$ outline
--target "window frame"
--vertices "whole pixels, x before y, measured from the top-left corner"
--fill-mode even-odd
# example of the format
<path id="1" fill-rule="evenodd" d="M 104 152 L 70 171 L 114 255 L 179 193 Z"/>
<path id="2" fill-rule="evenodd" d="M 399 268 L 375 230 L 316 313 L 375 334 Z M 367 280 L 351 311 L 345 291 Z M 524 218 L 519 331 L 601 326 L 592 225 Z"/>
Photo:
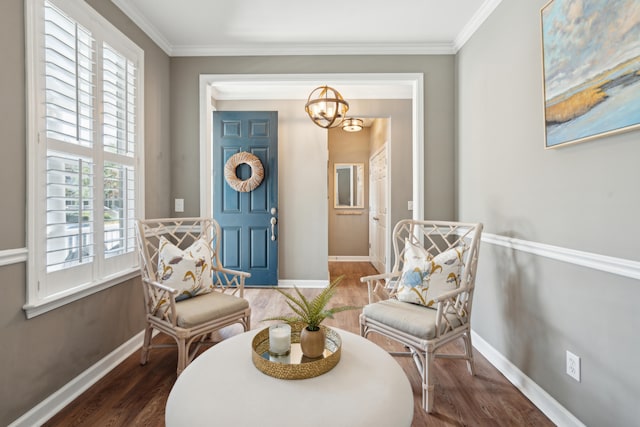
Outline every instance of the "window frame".
<path id="1" fill-rule="evenodd" d="M 139 275 L 137 250 L 109 258 L 103 249 L 85 269 L 61 269 L 74 277 L 76 284 L 51 294 L 47 293 L 47 278 L 52 278 L 52 273 L 47 273 L 46 260 L 46 234 L 39 230 L 46 230 L 46 216 L 47 150 L 52 149 L 47 142 L 45 125 L 44 34 L 44 0 L 25 0 L 25 9 L 27 128 L 27 247 L 28 251 L 25 313 L 28 319 L 108 288 Z M 103 130 L 102 85 L 102 47 L 105 43 L 134 63 L 136 88 L 135 111 L 136 118 L 135 141 L 135 152 L 130 164 L 134 169 L 134 190 L 135 218 L 144 218 L 144 51 L 96 11 L 83 1 L 71 0 L 47 0 L 92 33 L 95 45 L 95 82 L 93 126 L 95 144 L 99 144 L 92 157 L 97 174 L 113 157 L 103 148 L 102 137 Z M 104 217 L 93 218 L 98 225 L 93 234 L 104 233 Z M 104 184 L 101 180 L 96 192 L 104 193 Z M 96 240 L 103 242 L 104 235 Z"/>

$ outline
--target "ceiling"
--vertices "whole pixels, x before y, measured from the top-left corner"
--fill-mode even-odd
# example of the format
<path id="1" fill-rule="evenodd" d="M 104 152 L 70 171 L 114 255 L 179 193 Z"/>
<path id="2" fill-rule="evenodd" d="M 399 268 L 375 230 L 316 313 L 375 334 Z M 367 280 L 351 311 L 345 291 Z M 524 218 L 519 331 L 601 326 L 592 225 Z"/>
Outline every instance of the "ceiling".
<path id="1" fill-rule="evenodd" d="M 170 56 L 307 55 L 336 54 L 453 54 L 462 46 L 502 0 L 325 0 L 319 3 L 297 0 L 111 0 L 141 28 Z"/>
<path id="2" fill-rule="evenodd" d="M 296 0 L 111 0 L 170 56 L 338 55 L 433 54 L 455 54 L 499 4 L 501 0 L 327 0 L 314 3 Z M 297 76 L 293 79 L 253 76 L 249 80 L 233 77 L 229 80 L 210 83 L 212 98 L 217 100 L 278 99 L 306 99 L 313 86 L 328 85 L 336 87 L 346 99 L 412 99 L 412 84 L 393 82 L 367 81 L 355 81 L 350 78 L 332 79 L 332 75 L 320 75 L 315 81 Z"/>

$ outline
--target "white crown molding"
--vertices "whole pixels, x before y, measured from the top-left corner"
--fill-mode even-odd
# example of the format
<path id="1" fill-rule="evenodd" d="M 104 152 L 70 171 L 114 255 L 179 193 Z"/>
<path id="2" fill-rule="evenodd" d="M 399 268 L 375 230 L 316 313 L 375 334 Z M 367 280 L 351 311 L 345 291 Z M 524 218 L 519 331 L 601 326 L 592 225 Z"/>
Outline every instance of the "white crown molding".
<path id="1" fill-rule="evenodd" d="M 521 251 L 556 260 L 586 267 L 635 279 L 640 280 L 640 261 L 631 260 L 603 255 L 571 249 L 540 243 L 509 237 L 488 233 L 482 233 L 482 240 L 483 242 Z"/>
<path id="2" fill-rule="evenodd" d="M 453 42 L 454 49 L 454 53 L 457 53 L 479 28 L 501 2 L 503 0 L 486 0 L 479 9 L 462 29 Z"/>
<path id="3" fill-rule="evenodd" d="M 282 56 L 305 55 L 428 55 L 451 54 L 455 53 L 453 43 L 408 43 L 386 44 L 350 44 L 346 43 L 334 44 L 312 44 L 283 43 L 279 44 L 212 45 L 208 46 L 175 46 L 171 47 L 172 56 Z"/>
<path id="4" fill-rule="evenodd" d="M 561 426 L 585 427 L 585 425 L 541 387 L 526 375 L 516 366 L 481 337 L 473 329 L 471 333 L 473 346 L 497 369 L 539 409 L 556 425 Z"/>
<path id="5" fill-rule="evenodd" d="M 99 361 L 83 372 L 10 424 L 9 427 L 24 427 L 41 425 L 56 414 L 94 384 L 116 367 L 128 357 L 140 348 L 144 335 L 144 331 L 141 331 Z M 159 332 L 154 331 L 154 336 Z"/>
<path id="6" fill-rule="evenodd" d="M 112 0 L 112 2 L 155 42 L 168 56 L 172 56 L 172 47 L 169 41 L 164 36 L 161 31 L 156 28 L 140 11 L 140 10 L 127 0 Z"/>
<path id="7" fill-rule="evenodd" d="M 0 250 L 0 266 L 4 266 L 22 262 L 26 262 L 28 258 L 28 252 L 27 248 L 17 248 L 15 249 Z"/>

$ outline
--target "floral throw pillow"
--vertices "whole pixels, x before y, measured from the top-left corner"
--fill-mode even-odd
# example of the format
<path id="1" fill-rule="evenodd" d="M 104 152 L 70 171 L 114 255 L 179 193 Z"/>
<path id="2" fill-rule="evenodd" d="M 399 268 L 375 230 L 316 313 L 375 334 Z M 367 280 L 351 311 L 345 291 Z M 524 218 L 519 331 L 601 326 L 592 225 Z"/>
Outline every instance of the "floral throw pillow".
<path id="1" fill-rule="evenodd" d="M 428 307 L 432 307 L 435 303 L 434 299 L 447 292 L 457 289 L 460 286 L 461 272 L 464 265 L 463 261 L 463 257 L 466 247 L 461 246 L 450 249 L 430 258 L 427 264 L 419 269 L 415 268 L 411 273 L 403 273 L 397 296 L 398 300 L 422 305 Z"/>
<path id="2" fill-rule="evenodd" d="M 157 269 L 158 281 L 179 291 L 176 301 L 211 292 L 213 288 L 212 271 L 212 252 L 208 243 L 203 239 L 199 239 L 183 251 L 164 238 L 160 236 L 160 244 Z M 168 302 L 162 301 L 160 307 Z"/>
<path id="3" fill-rule="evenodd" d="M 432 255 L 426 251 L 423 247 L 412 243 L 408 240 L 405 240 L 405 250 L 402 274 L 397 289 L 396 298 L 401 301 L 420 304 L 423 299 L 423 293 L 426 293 L 428 286 L 427 277 L 431 269 L 431 265 Z"/>

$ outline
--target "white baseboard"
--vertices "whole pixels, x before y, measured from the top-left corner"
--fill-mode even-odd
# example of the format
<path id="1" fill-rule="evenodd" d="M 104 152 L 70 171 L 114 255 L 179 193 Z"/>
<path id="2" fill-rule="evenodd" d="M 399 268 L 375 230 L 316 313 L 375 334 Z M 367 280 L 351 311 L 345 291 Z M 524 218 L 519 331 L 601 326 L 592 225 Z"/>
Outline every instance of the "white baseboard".
<path id="1" fill-rule="evenodd" d="M 278 280 L 278 288 L 292 288 L 295 286 L 299 288 L 324 288 L 329 284 L 329 280 Z"/>
<path id="2" fill-rule="evenodd" d="M 370 262 L 370 257 L 368 256 L 330 256 L 332 255 L 328 256 L 328 261 L 333 262 Z"/>
<path id="3" fill-rule="evenodd" d="M 9 427 L 29 427 L 41 425 L 48 420 L 99 380 L 136 351 L 140 349 L 143 341 L 144 330 L 134 336 L 95 364 L 83 372 L 47 398 L 9 425 Z"/>
<path id="4" fill-rule="evenodd" d="M 471 331 L 473 346 L 497 369 L 557 426 L 562 427 L 584 427 L 586 426 L 543 389 L 521 371 L 513 364 L 474 331 Z"/>

